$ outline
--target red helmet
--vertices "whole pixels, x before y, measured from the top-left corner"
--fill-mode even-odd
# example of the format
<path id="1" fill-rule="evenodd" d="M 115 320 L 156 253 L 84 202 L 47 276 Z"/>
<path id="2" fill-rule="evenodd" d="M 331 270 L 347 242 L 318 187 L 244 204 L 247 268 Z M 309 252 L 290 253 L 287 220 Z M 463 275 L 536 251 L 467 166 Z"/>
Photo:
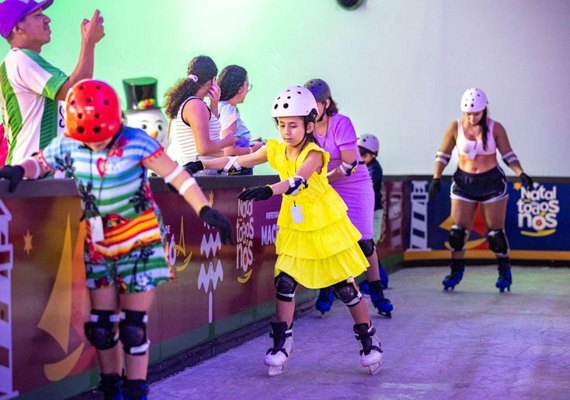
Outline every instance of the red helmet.
<path id="1" fill-rule="evenodd" d="M 66 136 L 82 142 L 100 142 L 112 137 L 121 129 L 122 122 L 121 117 L 121 109 L 119 100 L 115 91 L 112 87 L 103 81 L 87 79 L 76 83 L 69 91 L 66 97 Z"/>

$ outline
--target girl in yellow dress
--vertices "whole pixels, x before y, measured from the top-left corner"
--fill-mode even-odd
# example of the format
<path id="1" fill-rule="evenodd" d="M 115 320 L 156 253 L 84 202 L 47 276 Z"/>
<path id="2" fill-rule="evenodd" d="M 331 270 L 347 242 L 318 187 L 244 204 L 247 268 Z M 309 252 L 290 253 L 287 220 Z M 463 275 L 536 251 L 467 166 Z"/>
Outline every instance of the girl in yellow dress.
<path id="1" fill-rule="evenodd" d="M 241 200 L 265 200 L 274 195 L 283 195 L 282 203 L 277 223 L 279 227 L 276 242 L 277 259 L 275 268 L 276 306 L 275 320 L 271 322 L 273 346 L 267 351 L 264 362 L 269 368 L 269 376 L 277 375 L 283 372 L 284 365 L 292 350 L 292 326 L 295 307 L 294 294 L 298 284 L 313 289 L 334 286 L 336 296 L 347 305 L 355 322 L 354 332 L 361 345 L 361 364 L 374 374 L 382 367 L 382 352 L 369 316 L 367 307 L 353 279 L 365 271 L 368 263 L 358 244 L 360 235 L 347 216 L 345 203 L 327 181 L 327 165 L 330 155 L 316 144 L 312 133 L 317 112 L 316 100 L 308 89 L 298 86 L 292 86 L 280 93 L 273 104 L 272 115 L 275 119 L 283 141 L 269 140 L 266 145 L 252 154 L 236 157 L 226 157 L 189 163 L 185 166 L 193 173 L 202 169 L 214 169 L 237 170 L 267 162 L 279 173 L 281 181 L 272 185 L 248 188 L 237 197 Z"/>

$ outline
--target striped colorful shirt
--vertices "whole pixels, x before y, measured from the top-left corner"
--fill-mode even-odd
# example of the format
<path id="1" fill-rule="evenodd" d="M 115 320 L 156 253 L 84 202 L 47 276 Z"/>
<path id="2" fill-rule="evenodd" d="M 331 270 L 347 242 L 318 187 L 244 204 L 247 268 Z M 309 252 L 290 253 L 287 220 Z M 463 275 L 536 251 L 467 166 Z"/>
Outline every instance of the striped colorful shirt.
<path id="1" fill-rule="evenodd" d="M 103 220 L 104 240 L 93 244 L 101 254 L 107 257 L 116 257 L 126 254 L 134 248 L 162 240 L 162 228 L 160 212 L 152 197 L 148 180 L 147 169 L 142 165 L 143 160 L 164 150 L 160 144 L 141 129 L 124 126 L 107 149 L 100 151 L 93 151 L 80 142 L 63 136 L 56 137 L 41 153 L 46 163 L 55 169 L 64 171 L 75 180 L 82 199 L 83 217 L 88 219 L 99 216 Z"/>
<path id="2" fill-rule="evenodd" d="M 63 72 L 50 64 L 37 53 L 28 49 L 12 48 L 0 65 L 0 78 L 1 82 L 0 103 L 9 148 L 6 163 L 15 165 L 39 150 L 45 148 L 63 127 L 61 114 L 56 96 L 60 88 L 69 77 Z"/>

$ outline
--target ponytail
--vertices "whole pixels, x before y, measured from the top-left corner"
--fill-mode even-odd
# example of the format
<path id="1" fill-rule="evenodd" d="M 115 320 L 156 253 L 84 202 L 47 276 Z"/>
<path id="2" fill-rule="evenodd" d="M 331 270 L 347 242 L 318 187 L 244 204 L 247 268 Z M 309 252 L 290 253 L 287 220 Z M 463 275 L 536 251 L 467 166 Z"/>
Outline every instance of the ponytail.
<path id="1" fill-rule="evenodd" d="M 165 113 L 169 118 L 173 119 L 177 116 L 179 109 L 187 98 L 196 94 L 198 90 L 202 87 L 204 83 L 214 78 L 217 74 L 217 67 L 213 60 L 207 56 L 201 55 L 193 58 L 190 62 L 188 66 L 186 78 L 179 80 L 166 92 L 164 105 Z"/>
<path id="2" fill-rule="evenodd" d="M 184 101 L 189 97 L 195 95 L 201 85 L 187 78 L 185 79 L 181 79 L 170 88 L 165 95 L 164 110 L 166 115 L 171 119 L 176 118 L 179 110 Z"/>

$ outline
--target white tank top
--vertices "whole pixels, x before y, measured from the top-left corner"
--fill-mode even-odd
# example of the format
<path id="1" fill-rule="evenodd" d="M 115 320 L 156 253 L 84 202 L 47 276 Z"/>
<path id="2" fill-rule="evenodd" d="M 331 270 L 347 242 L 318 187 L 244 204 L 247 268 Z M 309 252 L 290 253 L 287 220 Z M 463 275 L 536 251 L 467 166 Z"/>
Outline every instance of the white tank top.
<path id="1" fill-rule="evenodd" d="M 191 161 L 197 161 L 198 157 L 194 135 L 191 126 L 182 118 L 182 111 L 187 102 L 193 99 L 203 100 L 195 96 L 192 96 L 184 101 L 177 114 L 176 118 L 171 121 L 170 132 L 170 143 L 168 147 L 168 154 L 181 165 L 183 165 Z M 210 112 L 209 129 L 209 140 L 216 141 L 220 140 L 221 125 L 217 117 Z"/>
<path id="2" fill-rule="evenodd" d="M 495 154 L 497 149 L 493 134 L 494 122 L 493 120 L 489 119 L 488 128 L 486 148 L 484 150 L 482 140 L 468 140 L 465 136 L 462 121 L 458 119 L 458 132 L 456 144 L 459 154 L 467 155 L 470 160 L 474 160 L 477 155 L 491 155 Z"/>

